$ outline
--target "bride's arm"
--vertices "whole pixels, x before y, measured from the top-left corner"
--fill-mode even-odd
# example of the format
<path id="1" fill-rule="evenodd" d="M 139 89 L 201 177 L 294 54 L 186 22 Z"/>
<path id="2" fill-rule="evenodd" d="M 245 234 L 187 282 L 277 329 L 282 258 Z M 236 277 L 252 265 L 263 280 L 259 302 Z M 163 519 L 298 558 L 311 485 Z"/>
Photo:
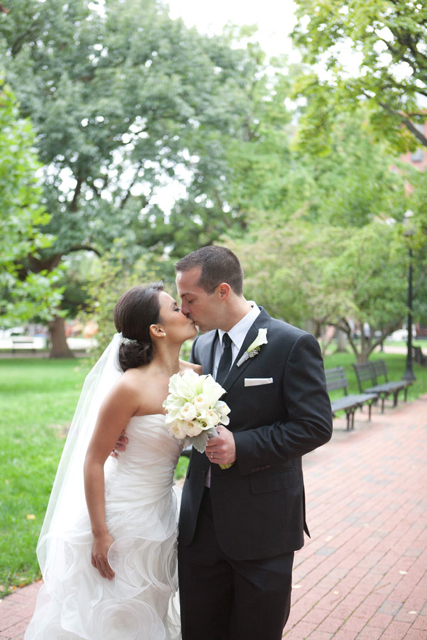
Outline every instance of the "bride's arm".
<path id="1" fill-rule="evenodd" d="M 138 396 L 132 385 L 122 378 L 102 404 L 94 431 L 86 455 L 84 469 L 85 494 L 91 523 L 92 532 L 94 540 L 91 559 L 93 566 L 97 568 L 103 577 L 111 579 L 115 576 L 107 560 L 107 552 L 113 541 L 106 525 L 104 491 L 104 464 L 110 454 L 119 435 L 138 408 Z"/>

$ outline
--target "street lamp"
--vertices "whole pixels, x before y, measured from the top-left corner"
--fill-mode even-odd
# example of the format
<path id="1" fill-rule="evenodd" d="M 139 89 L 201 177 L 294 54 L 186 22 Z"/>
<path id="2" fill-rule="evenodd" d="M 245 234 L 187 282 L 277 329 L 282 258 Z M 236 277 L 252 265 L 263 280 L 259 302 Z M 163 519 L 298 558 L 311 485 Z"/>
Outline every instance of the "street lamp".
<path id="1" fill-rule="evenodd" d="M 413 372 L 412 351 L 412 271 L 412 249 L 409 242 L 409 255 L 408 278 L 408 305 L 407 328 L 407 345 L 406 368 L 403 378 L 404 380 L 413 381 L 417 379 Z M 410 220 L 414 213 L 410 210 L 405 212 L 404 219 L 404 223 L 405 229 L 404 234 L 407 238 L 411 236 L 415 233 L 411 227 Z"/>

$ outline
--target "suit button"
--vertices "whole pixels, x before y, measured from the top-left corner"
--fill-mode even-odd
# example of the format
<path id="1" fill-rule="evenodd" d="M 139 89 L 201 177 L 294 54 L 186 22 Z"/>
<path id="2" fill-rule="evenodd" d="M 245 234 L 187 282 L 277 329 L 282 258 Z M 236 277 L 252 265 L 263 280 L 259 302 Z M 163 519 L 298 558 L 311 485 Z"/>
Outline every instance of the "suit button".
<path id="1" fill-rule="evenodd" d="M 253 473 L 257 471 L 257 469 L 256 468 L 252 468 L 251 471 Z"/>
<path id="2" fill-rule="evenodd" d="M 202 472 L 202 477 L 204 478 L 206 476 L 206 472 L 204 469 Z"/>

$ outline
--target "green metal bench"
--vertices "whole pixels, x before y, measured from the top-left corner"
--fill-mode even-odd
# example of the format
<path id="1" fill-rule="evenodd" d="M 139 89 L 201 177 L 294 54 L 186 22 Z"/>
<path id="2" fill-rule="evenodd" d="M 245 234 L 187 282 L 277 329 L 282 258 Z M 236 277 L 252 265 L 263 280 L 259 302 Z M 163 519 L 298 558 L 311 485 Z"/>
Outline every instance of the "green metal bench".
<path id="1" fill-rule="evenodd" d="M 418 364 L 422 366 L 427 366 L 427 356 L 424 355 L 420 346 L 413 346 L 412 349 L 412 359 Z"/>
<path id="2" fill-rule="evenodd" d="M 386 364 L 384 360 L 377 360 L 371 362 L 360 364 L 354 364 L 352 365 L 355 370 L 360 392 L 369 393 L 377 393 L 382 402 L 381 413 L 384 413 L 384 409 L 385 399 L 390 395 L 394 396 L 393 407 L 397 406 L 398 400 L 398 395 L 401 390 L 404 390 L 404 399 L 406 402 L 407 396 L 407 390 L 413 381 L 402 380 L 398 381 L 389 381 Z M 377 382 L 379 377 L 384 377 L 385 382 L 381 383 Z M 368 382 L 369 386 L 363 390 L 363 384 Z"/>
<path id="3" fill-rule="evenodd" d="M 354 414 L 358 408 L 362 409 L 363 405 L 367 404 L 369 408 L 369 420 L 371 420 L 371 412 L 372 404 L 378 399 L 378 395 L 375 393 L 348 394 L 348 383 L 345 372 L 344 367 L 338 367 L 325 370 L 326 382 L 328 392 L 340 389 L 344 390 L 344 397 L 331 401 L 332 412 L 334 416 L 339 411 L 343 411 L 346 413 L 347 425 L 347 430 L 354 429 Z"/>

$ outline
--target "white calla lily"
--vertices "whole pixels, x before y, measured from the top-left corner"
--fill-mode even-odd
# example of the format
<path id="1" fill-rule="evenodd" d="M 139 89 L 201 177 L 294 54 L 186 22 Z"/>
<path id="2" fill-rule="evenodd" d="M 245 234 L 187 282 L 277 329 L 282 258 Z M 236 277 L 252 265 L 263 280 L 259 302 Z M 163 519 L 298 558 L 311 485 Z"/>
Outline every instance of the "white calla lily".
<path id="1" fill-rule="evenodd" d="M 254 340 L 248 348 L 247 351 L 249 353 L 263 345 L 268 343 L 267 336 L 267 329 L 265 328 L 260 328 L 258 332 L 257 338 Z"/>

